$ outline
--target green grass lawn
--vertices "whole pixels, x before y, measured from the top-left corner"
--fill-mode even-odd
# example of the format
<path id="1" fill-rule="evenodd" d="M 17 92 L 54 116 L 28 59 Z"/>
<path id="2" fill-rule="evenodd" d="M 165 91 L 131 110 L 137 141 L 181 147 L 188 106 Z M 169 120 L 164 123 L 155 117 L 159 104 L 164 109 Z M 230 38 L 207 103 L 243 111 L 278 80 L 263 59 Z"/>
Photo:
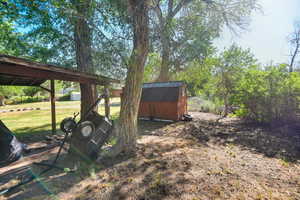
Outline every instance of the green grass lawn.
<path id="1" fill-rule="evenodd" d="M 34 108 L 38 107 L 42 109 L 42 110 L 25 111 L 5 113 L 0 113 L 0 118 L 6 125 L 9 129 L 15 133 L 18 138 L 26 140 L 38 140 L 39 138 L 51 133 L 51 119 L 50 102 L 40 102 L 38 103 L 33 103 L 17 105 L 12 105 L 1 107 L 1 110 L 5 110 L 23 108 L 31 107 Z M 80 101 L 69 101 L 67 102 L 56 102 L 56 114 L 57 128 L 59 131 L 59 125 L 62 120 L 67 117 L 71 117 L 74 112 L 80 112 Z M 112 103 L 115 103 L 115 105 L 111 106 L 111 115 L 116 116 L 119 112 L 120 108 L 118 104 L 118 99 L 113 99 Z M 100 104 L 99 111 L 100 114 L 104 114 L 104 106 Z"/>
<path id="2" fill-rule="evenodd" d="M 50 103 L 48 102 L 39 102 L 35 103 L 27 103 L 15 105 L 7 105 L 3 107 L 0 107 L 0 111 L 3 110 L 17 109 L 22 108 L 43 108 L 50 109 Z M 79 109 L 80 105 L 80 101 L 56 101 L 56 107 L 74 107 L 78 106 Z M 111 98 L 111 103 L 120 103 L 120 98 Z M 103 100 L 101 102 L 103 105 Z"/>

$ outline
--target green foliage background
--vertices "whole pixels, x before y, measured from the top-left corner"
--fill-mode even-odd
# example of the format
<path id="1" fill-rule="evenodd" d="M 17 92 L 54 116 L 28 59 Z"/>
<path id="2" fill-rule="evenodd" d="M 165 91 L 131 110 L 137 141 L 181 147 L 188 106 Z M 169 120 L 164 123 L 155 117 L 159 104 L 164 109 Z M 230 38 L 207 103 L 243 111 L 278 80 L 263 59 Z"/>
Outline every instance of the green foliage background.
<path id="1" fill-rule="evenodd" d="M 207 58 L 202 63 L 194 62 L 190 63 L 186 70 L 176 74 L 174 77 L 177 80 L 184 80 L 188 85 L 189 95 L 194 96 L 198 96 L 205 101 L 213 102 L 214 106 L 208 106 L 214 110 L 207 108 L 203 110 L 220 113 L 224 112 L 226 105 L 229 109 L 229 112 L 245 119 L 261 123 L 275 123 L 279 124 L 292 122 L 296 120 L 299 111 L 300 89 L 300 76 L 299 72 L 288 72 L 288 65 L 284 64 L 271 65 L 264 66 L 258 63 L 254 56 L 249 49 L 243 49 L 235 45 L 233 45 L 217 55 Z"/>
<path id="2" fill-rule="evenodd" d="M 199 96 L 211 109 L 206 110 L 225 114 L 229 112 L 246 119 L 263 123 L 294 121 L 299 110 L 300 86 L 299 72 L 288 73 L 287 65 L 281 64 L 266 66 L 260 64 L 249 49 L 243 49 L 237 45 L 232 45 L 220 53 L 213 45 L 213 40 L 219 36 L 225 23 L 224 19 L 230 19 L 229 28 L 236 26 L 241 28 L 246 26 L 251 12 L 257 8 L 256 1 L 240 3 L 225 0 L 213 9 L 209 9 L 210 5 L 200 0 L 182 7 L 176 16 L 168 15 L 168 1 L 161 1 L 159 6 L 164 20 L 159 20 L 159 15 L 152 10 L 149 12 L 151 33 L 150 34 L 151 47 L 145 69 L 144 82 L 155 81 L 159 74 L 162 61 L 162 46 L 161 35 L 166 36 L 165 41 L 169 43 L 168 47 L 170 51 L 168 63 L 172 80 L 182 80 L 187 83 L 189 96 Z M 37 61 L 75 68 L 74 19 L 78 16 L 71 2 L 59 0 L 38 0 L 34 1 L 12 0 L 7 0 L 0 4 L 0 54 L 6 54 L 28 58 Z M 90 14 L 94 16 L 89 19 L 88 23 L 92 31 L 92 55 L 96 73 L 116 78 L 124 79 L 126 73 L 128 58 L 131 53 L 132 43 L 132 34 L 130 24 L 130 18 L 126 13 L 124 1 L 117 0 L 113 1 L 103 0 L 105 1 L 94 1 Z M 44 95 L 40 88 L 32 88 L 0 86 L 0 96 L 12 97 L 17 95 L 34 97 L 38 94 Z M 74 86 L 64 82 L 57 82 L 57 90 Z M 229 4 L 233 5 L 228 9 Z"/>

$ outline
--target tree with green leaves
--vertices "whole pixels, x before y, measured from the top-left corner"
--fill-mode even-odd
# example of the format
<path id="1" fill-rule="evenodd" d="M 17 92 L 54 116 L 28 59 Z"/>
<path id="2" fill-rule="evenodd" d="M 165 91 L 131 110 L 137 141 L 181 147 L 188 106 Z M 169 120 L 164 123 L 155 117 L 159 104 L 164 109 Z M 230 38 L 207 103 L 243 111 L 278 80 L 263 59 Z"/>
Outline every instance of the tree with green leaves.
<path id="1" fill-rule="evenodd" d="M 215 85 L 215 96 L 221 100 L 224 105 L 224 111 L 222 115 L 227 116 L 232 105 L 231 98 L 235 91 L 236 86 L 244 71 L 246 69 L 256 64 L 257 60 L 251 52 L 249 48 L 245 50 L 238 46 L 234 44 L 218 56 L 218 61 L 214 67 L 212 73 L 211 85 Z"/>
<path id="2" fill-rule="evenodd" d="M 76 57 L 76 61 L 77 67 L 79 71 L 88 73 L 93 74 L 95 73 L 92 56 L 92 31 L 89 25 L 89 21 L 90 21 L 93 15 L 94 9 L 92 4 L 92 0 L 85 1 L 79 0 L 72 0 L 71 2 L 73 7 L 75 8 L 75 13 L 72 20 L 74 24 L 74 38 Z M 95 102 L 97 98 L 97 94 L 95 85 L 87 84 L 80 84 L 81 92 L 81 113 L 85 113 L 90 105 L 91 105 Z"/>
<path id="3" fill-rule="evenodd" d="M 151 24 L 153 31 L 157 34 L 152 38 L 156 39 L 157 50 L 161 52 L 161 61 L 160 72 L 157 81 L 167 81 L 171 78 L 170 73 L 173 68 L 179 70 L 187 63 L 195 59 L 201 60 L 211 53 L 211 44 L 213 39 L 217 37 L 224 25 L 235 31 L 235 27 L 244 28 L 248 25 L 250 15 L 253 10 L 258 8 L 257 0 L 243 0 L 241 1 L 231 0 L 165 0 L 165 1 L 157 0 L 153 0 L 151 4 L 152 12 L 152 17 Z"/>
<path id="4" fill-rule="evenodd" d="M 299 110 L 300 86 L 300 76 L 298 72 L 289 72 L 287 63 L 276 65 L 266 66 L 262 67 L 258 65 L 253 66 L 245 70 L 240 77 L 235 89 L 235 91 L 232 95 L 232 101 L 240 107 L 236 112 L 237 116 L 249 120 L 261 123 L 278 126 L 296 124 L 298 123 L 298 119 L 297 114 Z"/>
<path id="5" fill-rule="evenodd" d="M 143 1 L 137 0 L 127 0 L 127 13 L 132 31 L 133 35 L 132 47 L 132 52 L 128 62 L 127 77 L 126 75 L 125 85 L 122 96 L 120 116 L 119 122 L 117 126 L 116 132 L 117 136 L 117 143 L 112 149 L 106 156 L 113 156 L 118 155 L 121 151 L 127 154 L 131 154 L 136 151 L 137 129 L 137 122 L 138 112 L 141 95 L 144 70 L 145 65 L 149 49 L 149 27 L 148 4 L 148 0 Z"/>
<path id="6" fill-rule="evenodd" d="M 21 40 L 21 34 L 17 33 L 14 32 L 13 24 L 9 22 L 5 22 L 0 19 L 0 53 L 3 54 L 15 55 L 17 56 L 22 55 L 26 52 L 26 48 L 27 44 Z"/>
<path id="7" fill-rule="evenodd" d="M 137 116 L 141 92 L 141 87 L 143 79 L 144 67 L 148 52 L 149 35 L 148 24 L 148 1 L 131 0 L 125 1 L 98 1 L 90 0 L 86 1 L 80 0 L 64 1 L 60 0 L 46 1 L 28 1 L 12 0 L 8 2 L 6 10 L 15 21 L 21 27 L 22 22 L 31 29 L 23 31 L 31 45 L 38 44 L 50 51 L 49 57 L 44 57 L 43 62 L 48 62 L 63 59 L 62 63 L 70 63 L 72 67 L 76 66 L 81 71 L 91 73 L 98 73 L 99 69 L 95 63 L 100 64 L 102 62 L 97 60 L 103 56 L 107 58 L 105 61 L 113 62 L 115 58 L 120 58 L 121 62 L 116 62 L 118 66 L 110 66 L 108 73 L 113 74 L 122 63 L 126 66 L 127 76 L 122 101 L 118 132 L 117 130 L 118 140 L 117 147 L 118 151 L 134 152 L 137 134 Z M 93 103 L 96 96 L 95 89 L 92 85 L 81 84 L 82 101 L 81 108 L 81 112 L 85 111 L 87 107 Z M 79 151 L 82 144 L 78 144 L 73 143 Z M 110 50 L 106 52 L 100 49 L 107 49 L 108 45 Z M 132 49 L 131 54 L 127 54 L 129 49 Z M 115 47 L 123 47 L 116 51 Z M 108 55 L 114 59 L 108 59 Z M 69 46 L 64 49 L 65 45 Z"/>
<path id="8" fill-rule="evenodd" d="M 66 1 L 47 1 L 39 0 L 33 1 L 11 0 L 7 0 L 5 4 L 0 4 L 0 12 L 2 15 L 5 23 L 9 22 L 14 24 L 13 32 L 19 36 L 19 40 L 21 40 L 24 45 L 22 53 L 7 52 L 7 54 L 24 57 L 36 61 L 66 66 L 74 65 L 74 52 L 72 46 L 72 35 L 71 28 L 68 24 L 66 12 L 70 9 L 63 9 Z M 16 47 L 13 49 L 21 49 Z M 63 5 L 59 4 L 63 2 Z"/>
<path id="9" fill-rule="evenodd" d="M 145 68 L 144 77 L 143 83 L 144 82 L 152 82 L 156 79 L 160 69 L 159 66 L 161 62 L 161 58 L 159 54 L 160 53 L 156 53 L 152 52 L 153 53 L 149 53 L 149 54 Z"/>
<path id="10" fill-rule="evenodd" d="M 186 82 L 188 91 L 191 96 L 206 96 L 208 97 L 210 92 L 205 90 L 205 87 L 210 80 L 212 75 L 212 72 L 213 68 L 219 64 L 219 62 L 218 58 L 212 56 L 205 58 L 202 62 L 196 61 L 189 63 L 185 70 L 179 71 L 181 72 L 176 73 L 175 78 L 177 80 L 182 80 Z"/>
<path id="11" fill-rule="evenodd" d="M 23 91 L 24 87 L 16 86 L 0 86 L 0 106 L 4 106 L 5 104 L 6 97 L 10 97 L 14 95 L 16 95 L 23 94 L 22 89 Z"/>

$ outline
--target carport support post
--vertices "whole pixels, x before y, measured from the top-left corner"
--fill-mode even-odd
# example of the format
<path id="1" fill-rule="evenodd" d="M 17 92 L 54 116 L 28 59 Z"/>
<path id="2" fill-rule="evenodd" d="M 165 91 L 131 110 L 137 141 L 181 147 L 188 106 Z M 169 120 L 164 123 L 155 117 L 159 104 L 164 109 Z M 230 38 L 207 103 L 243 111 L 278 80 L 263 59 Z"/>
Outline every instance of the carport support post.
<path id="1" fill-rule="evenodd" d="M 105 100 L 105 115 L 108 119 L 110 115 L 110 105 L 109 90 L 108 85 L 106 85 L 104 86 Z"/>
<path id="2" fill-rule="evenodd" d="M 54 80 L 50 80 L 50 94 L 51 108 L 51 112 L 52 128 L 52 134 L 56 134 L 56 117 L 55 102 L 55 84 Z"/>

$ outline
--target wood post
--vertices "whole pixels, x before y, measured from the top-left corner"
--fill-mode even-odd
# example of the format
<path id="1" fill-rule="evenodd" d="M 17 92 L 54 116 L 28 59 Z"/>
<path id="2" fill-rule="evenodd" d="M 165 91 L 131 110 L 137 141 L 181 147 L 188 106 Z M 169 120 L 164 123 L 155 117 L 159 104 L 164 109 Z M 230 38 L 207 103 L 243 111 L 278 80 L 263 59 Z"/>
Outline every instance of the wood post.
<path id="1" fill-rule="evenodd" d="M 51 112 L 52 128 L 52 134 L 56 134 L 56 117 L 55 102 L 55 85 L 54 80 L 50 80 L 50 94 L 51 108 Z"/>
<path id="2" fill-rule="evenodd" d="M 104 86 L 105 100 L 105 115 L 108 119 L 110 116 L 110 100 L 109 95 L 110 97 L 109 92 L 109 90 L 108 85 L 106 85 Z"/>

